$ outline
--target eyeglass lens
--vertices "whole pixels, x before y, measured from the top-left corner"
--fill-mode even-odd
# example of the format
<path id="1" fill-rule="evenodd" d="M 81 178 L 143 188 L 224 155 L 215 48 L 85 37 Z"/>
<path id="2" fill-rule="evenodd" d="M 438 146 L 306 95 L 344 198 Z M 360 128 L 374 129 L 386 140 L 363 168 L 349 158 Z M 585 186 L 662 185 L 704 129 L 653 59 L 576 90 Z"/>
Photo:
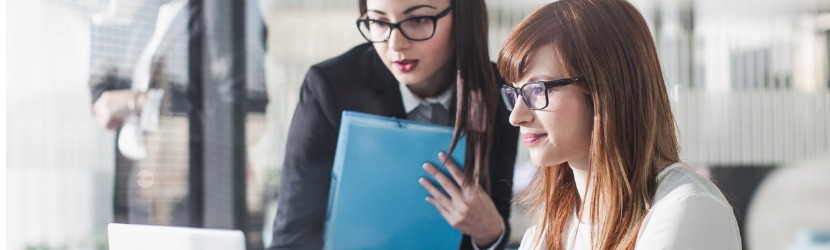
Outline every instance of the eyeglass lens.
<path id="1" fill-rule="evenodd" d="M 400 23 L 400 30 L 405 37 L 412 40 L 422 40 L 431 38 L 435 27 L 433 19 L 426 17 L 415 17 L 417 18 L 408 19 Z M 372 20 L 365 20 L 359 26 L 361 33 L 365 34 L 367 39 L 373 42 L 379 42 L 387 40 L 391 36 L 392 24 L 380 21 Z"/>
<path id="2" fill-rule="evenodd" d="M 541 109 L 546 107 L 547 98 L 545 93 L 546 89 L 543 83 L 533 83 L 522 86 L 520 91 L 514 88 L 505 86 L 501 88 L 501 94 L 504 101 L 507 106 L 508 110 L 512 110 L 515 105 L 520 94 L 524 99 L 525 103 L 532 109 Z"/>

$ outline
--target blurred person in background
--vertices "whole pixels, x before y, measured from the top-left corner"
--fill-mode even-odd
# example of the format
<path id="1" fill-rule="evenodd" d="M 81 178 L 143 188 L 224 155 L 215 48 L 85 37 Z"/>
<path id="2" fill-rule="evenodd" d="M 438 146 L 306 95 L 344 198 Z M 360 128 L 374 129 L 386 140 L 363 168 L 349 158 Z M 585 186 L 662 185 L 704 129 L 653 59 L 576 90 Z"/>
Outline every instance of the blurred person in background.
<path id="1" fill-rule="evenodd" d="M 541 167 L 529 188 L 519 196 L 518 201 L 530 207 L 535 225 L 527 230 L 519 249 L 741 249 L 741 239 L 732 208 L 717 186 L 707 179 L 686 168 L 680 161 L 674 120 L 653 39 L 641 14 L 626 0 L 563 0 L 548 4 L 532 13 L 513 30 L 502 48 L 498 60 L 499 68 L 508 84 L 500 89 L 510 114 L 510 123 L 519 128 L 534 164 Z"/>
<path id="2" fill-rule="evenodd" d="M 360 0 L 359 32 L 370 42 L 358 46 L 341 55 L 311 67 L 301 88 L 300 99 L 289 130 L 271 249 L 320 249 L 323 245 L 323 231 L 330 186 L 330 176 L 333 165 L 342 112 L 346 110 L 454 126 L 457 134 L 464 130 L 467 137 L 465 167 L 463 172 L 451 162 L 447 163 L 453 176 L 446 176 L 431 165 L 424 166 L 425 170 L 436 178 L 449 195 L 445 196 L 428 182 L 420 182 L 432 195 L 429 200 L 451 225 L 465 234 L 461 249 L 483 248 L 503 249 L 510 229 L 507 222 L 510 212 L 511 189 L 509 184 L 512 179 L 518 131 L 507 123 L 508 112 L 496 108 L 499 101 L 497 89 L 501 82 L 487 52 L 487 21 L 486 8 L 483 0 L 464 1 L 450 0 Z M 455 186 L 451 180 L 462 186 Z"/>
<path id="3" fill-rule="evenodd" d="M 168 30 L 184 5 L 184 1 L 149 1 L 129 2 L 115 0 L 108 2 L 107 10 L 93 16 L 91 67 L 94 71 L 90 76 L 89 84 L 92 100 L 92 112 L 97 124 L 103 128 L 116 131 L 115 170 L 113 201 L 113 222 L 135 224 L 178 225 L 185 226 L 187 216 L 173 216 L 186 212 L 184 198 L 186 187 L 175 184 L 186 183 L 187 155 L 159 154 L 171 148 L 186 148 L 187 137 L 162 139 L 162 135 L 176 132 L 187 127 L 164 127 L 159 130 L 159 121 L 179 120 L 185 118 L 171 116 L 173 106 L 171 102 L 172 84 L 169 77 L 173 70 L 166 65 L 167 46 L 178 41 L 168 38 Z M 125 38 L 128 43 L 119 43 L 125 40 L 112 38 Z M 156 53 L 160 46 L 164 53 Z M 157 15 L 139 15 L 143 12 Z"/>

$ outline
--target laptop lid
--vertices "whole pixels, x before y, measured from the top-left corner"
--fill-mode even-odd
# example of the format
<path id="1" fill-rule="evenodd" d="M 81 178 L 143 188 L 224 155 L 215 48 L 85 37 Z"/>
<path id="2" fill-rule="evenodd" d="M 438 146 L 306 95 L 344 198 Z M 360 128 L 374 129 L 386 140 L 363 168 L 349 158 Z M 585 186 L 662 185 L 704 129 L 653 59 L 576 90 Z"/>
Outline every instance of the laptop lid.
<path id="1" fill-rule="evenodd" d="M 114 250 L 143 250 L 147 249 L 164 250 L 233 250 L 245 250 L 245 238 L 242 232 L 237 230 L 225 230 L 159 226 L 140 225 L 109 223 L 108 230 L 109 249 Z"/>

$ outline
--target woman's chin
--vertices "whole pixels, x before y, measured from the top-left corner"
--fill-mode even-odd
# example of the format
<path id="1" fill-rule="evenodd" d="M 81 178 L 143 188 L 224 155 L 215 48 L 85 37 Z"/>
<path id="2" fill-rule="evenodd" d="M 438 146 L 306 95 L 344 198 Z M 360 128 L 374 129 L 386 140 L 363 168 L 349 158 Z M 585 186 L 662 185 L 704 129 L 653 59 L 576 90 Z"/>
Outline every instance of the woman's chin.
<path id="1" fill-rule="evenodd" d="M 530 155 L 531 161 L 535 165 L 539 167 L 552 167 L 557 166 L 565 162 L 565 161 L 557 159 L 556 159 L 549 154 L 545 154 L 544 152 L 533 152 L 533 150 L 531 150 Z"/>
<path id="2" fill-rule="evenodd" d="M 415 84 L 421 82 L 423 78 L 419 76 L 420 75 L 415 72 L 410 72 L 406 73 L 402 72 L 396 70 L 393 75 L 394 75 L 397 81 L 408 85 Z"/>
<path id="3" fill-rule="evenodd" d="M 541 156 L 539 157 L 535 157 L 532 153 L 531 156 L 531 162 L 533 162 L 533 164 L 539 167 L 549 167 L 555 165 L 553 164 L 549 164 L 552 162 L 547 159 L 542 159 L 545 158 Z"/>

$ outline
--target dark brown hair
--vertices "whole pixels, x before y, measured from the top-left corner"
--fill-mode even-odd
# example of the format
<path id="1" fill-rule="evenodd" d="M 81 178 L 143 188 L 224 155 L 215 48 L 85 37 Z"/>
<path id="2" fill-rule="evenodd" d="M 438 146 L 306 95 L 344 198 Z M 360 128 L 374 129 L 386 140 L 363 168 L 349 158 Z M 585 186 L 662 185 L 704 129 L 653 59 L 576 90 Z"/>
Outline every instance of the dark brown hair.
<path id="1" fill-rule="evenodd" d="M 583 76 L 586 80 L 577 84 L 585 91 L 594 116 L 589 157 L 589 183 L 594 184 L 590 209 L 581 207 L 572 171 L 567 163 L 542 168 L 536 175 L 533 185 L 517 199 L 532 209 L 538 220 L 537 239 L 544 238 L 550 248 L 557 249 L 563 248 L 563 234 L 574 215 L 588 210 L 593 225 L 592 243 L 594 249 L 633 249 L 640 225 L 653 201 L 656 190 L 656 176 L 661 164 L 680 161 L 674 121 L 653 39 L 644 18 L 631 4 L 623 0 L 562 0 L 545 5 L 531 14 L 511 32 L 499 55 L 498 66 L 505 79 L 515 83 L 522 77 L 535 52 L 546 46 L 552 46 L 561 57 L 557 58 L 568 77 Z"/>
<path id="2" fill-rule="evenodd" d="M 457 97 L 455 130 L 453 140 L 448 151 L 452 152 L 463 133 L 467 140 L 466 144 L 465 167 L 464 171 L 467 181 L 465 185 L 477 183 L 470 180 L 475 180 L 485 186 L 485 190 L 490 190 L 489 171 L 489 153 L 491 149 L 497 98 L 497 88 L 496 73 L 489 58 L 488 49 L 488 19 L 484 0 L 451 0 L 453 8 L 453 36 L 455 44 L 455 51 L 456 67 L 463 81 L 457 84 Z M 361 17 L 367 12 L 366 0 L 359 0 L 359 6 Z"/>

